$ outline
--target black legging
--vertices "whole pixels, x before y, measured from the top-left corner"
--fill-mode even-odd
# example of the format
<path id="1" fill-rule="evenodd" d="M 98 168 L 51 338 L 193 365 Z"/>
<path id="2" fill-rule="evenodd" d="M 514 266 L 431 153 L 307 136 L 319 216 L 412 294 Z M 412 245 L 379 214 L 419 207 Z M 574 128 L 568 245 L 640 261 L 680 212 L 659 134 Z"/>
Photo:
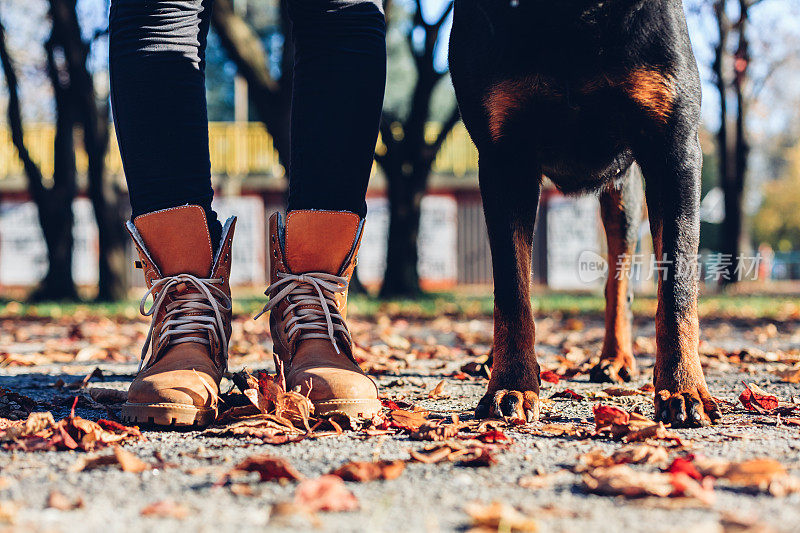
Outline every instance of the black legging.
<path id="1" fill-rule="evenodd" d="M 198 204 L 206 210 L 215 243 L 221 228 L 211 207 L 212 198 L 205 91 L 204 57 L 212 0 L 112 0 L 110 12 L 110 66 L 112 107 L 122 159 L 128 185 L 133 216 L 183 204 Z M 333 209 L 366 214 L 365 193 L 370 172 L 384 90 L 386 73 L 385 21 L 380 0 L 287 0 L 295 49 L 294 81 L 292 102 L 289 209 Z"/>

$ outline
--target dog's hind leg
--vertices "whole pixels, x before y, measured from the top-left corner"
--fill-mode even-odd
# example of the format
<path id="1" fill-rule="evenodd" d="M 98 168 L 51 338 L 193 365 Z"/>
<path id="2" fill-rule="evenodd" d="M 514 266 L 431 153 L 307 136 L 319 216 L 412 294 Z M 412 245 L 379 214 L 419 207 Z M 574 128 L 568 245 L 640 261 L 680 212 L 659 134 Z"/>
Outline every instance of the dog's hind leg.
<path id="1" fill-rule="evenodd" d="M 491 153 L 488 157 L 484 150 L 481 154 L 479 174 L 481 191 L 493 262 L 494 294 L 494 320 L 493 365 L 487 392 L 479 402 L 475 414 L 476 418 L 495 417 L 510 418 L 529 422 L 539 418 L 539 369 L 534 348 L 534 326 L 530 295 L 533 232 L 540 193 L 540 172 L 531 174 L 530 166 L 520 162 L 517 155 Z"/>
<path id="2" fill-rule="evenodd" d="M 609 382 L 628 381 L 636 375 L 636 364 L 632 351 L 632 319 L 631 304 L 633 297 L 631 281 L 631 267 L 641 221 L 644 195 L 638 167 L 631 165 L 619 185 L 605 190 L 600 195 L 601 214 L 606 234 L 608 253 L 609 272 L 605 290 L 606 307 L 605 312 L 605 336 L 600 361 L 590 372 L 590 380 L 594 382 Z"/>

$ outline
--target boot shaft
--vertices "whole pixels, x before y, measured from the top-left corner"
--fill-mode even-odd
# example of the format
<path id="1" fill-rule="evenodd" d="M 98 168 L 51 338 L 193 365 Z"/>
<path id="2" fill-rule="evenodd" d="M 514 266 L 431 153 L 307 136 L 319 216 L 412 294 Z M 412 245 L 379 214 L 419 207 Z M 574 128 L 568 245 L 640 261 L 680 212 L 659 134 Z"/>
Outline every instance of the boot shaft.
<path id="1" fill-rule="evenodd" d="M 169 346 L 176 346 L 197 334 L 177 334 L 162 335 L 168 328 L 168 321 L 189 320 L 191 316 L 211 316 L 222 320 L 214 320 L 215 334 L 210 331 L 205 331 L 204 338 L 208 343 L 209 354 L 223 372 L 227 365 L 227 342 L 231 335 L 230 274 L 232 254 L 231 250 L 236 220 L 234 216 L 227 220 L 223 228 L 221 241 L 215 254 L 212 247 L 204 211 L 198 206 L 188 205 L 141 215 L 126 225 L 140 256 L 137 264 L 143 271 L 146 284 L 155 302 L 163 299 L 153 316 L 151 358 L 155 361 Z M 175 309 L 181 305 L 182 299 L 197 298 L 209 302 L 209 294 L 215 301 L 216 313 L 207 309 L 190 310 L 177 317 Z M 179 329 L 193 326 L 179 325 Z M 144 314 L 144 300 L 141 309 Z M 161 296 L 162 291 L 169 292 Z"/>
<path id="2" fill-rule="evenodd" d="M 363 232 L 363 219 L 353 212 L 304 210 L 290 212 L 285 221 L 278 212 L 273 214 L 269 221 L 271 262 L 270 267 L 270 281 L 272 285 L 281 280 L 280 274 L 306 274 L 321 273 L 342 277 L 348 285 L 357 262 L 357 255 Z M 272 308 L 270 315 L 270 324 L 276 352 L 283 359 L 297 350 L 297 338 L 291 338 L 286 334 L 284 325 L 296 314 L 291 312 L 287 316 L 285 312 L 291 303 L 291 296 Z M 336 310 L 343 322 L 346 317 L 347 299 L 347 289 L 335 293 Z M 337 335 L 337 343 L 351 356 L 349 333 L 346 339 L 341 335 Z M 313 344 L 320 344 L 319 339 L 312 339 Z"/>

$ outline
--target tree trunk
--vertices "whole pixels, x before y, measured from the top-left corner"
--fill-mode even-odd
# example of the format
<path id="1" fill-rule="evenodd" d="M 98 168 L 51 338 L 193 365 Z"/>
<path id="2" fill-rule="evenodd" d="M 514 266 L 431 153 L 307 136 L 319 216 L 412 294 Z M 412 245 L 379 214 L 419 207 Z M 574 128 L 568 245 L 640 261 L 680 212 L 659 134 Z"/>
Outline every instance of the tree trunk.
<path id="1" fill-rule="evenodd" d="M 387 246 L 386 268 L 380 294 L 383 298 L 400 296 L 412 297 L 421 294 L 417 265 L 418 261 L 418 250 L 417 246 L 421 211 L 421 201 L 426 187 L 415 186 L 413 178 L 404 174 L 401 168 L 395 169 L 396 175 L 391 175 L 387 172 L 388 199 L 390 212 L 389 231 Z"/>
<path id="2" fill-rule="evenodd" d="M 86 65 L 91 45 L 83 41 L 76 9 L 76 0 L 50 0 L 54 34 L 63 50 L 72 85 L 73 99 L 83 131 L 83 143 L 88 159 L 88 190 L 98 229 L 99 253 L 98 270 L 99 274 L 97 299 L 106 301 L 123 299 L 127 295 L 126 238 L 124 230 L 124 220 L 119 187 L 107 182 L 105 160 L 109 139 L 109 111 L 107 102 L 100 103 L 95 92 L 93 76 Z"/>
<path id="3" fill-rule="evenodd" d="M 16 71 L 6 45 L 4 28 L 0 23 L 0 58 L 9 94 L 7 113 L 13 143 L 16 148 L 27 178 L 29 194 L 37 207 L 39 221 L 47 248 L 48 268 L 46 275 L 30 298 L 37 300 L 54 300 L 77 299 L 77 292 L 72 278 L 73 224 L 72 203 L 76 193 L 73 129 L 74 122 L 67 102 L 69 88 L 62 85 L 60 74 L 54 58 L 52 40 L 46 43 L 48 74 L 53 86 L 56 102 L 56 132 L 54 146 L 54 167 L 53 186 L 45 189 L 40 168 L 31 158 L 25 144 Z"/>

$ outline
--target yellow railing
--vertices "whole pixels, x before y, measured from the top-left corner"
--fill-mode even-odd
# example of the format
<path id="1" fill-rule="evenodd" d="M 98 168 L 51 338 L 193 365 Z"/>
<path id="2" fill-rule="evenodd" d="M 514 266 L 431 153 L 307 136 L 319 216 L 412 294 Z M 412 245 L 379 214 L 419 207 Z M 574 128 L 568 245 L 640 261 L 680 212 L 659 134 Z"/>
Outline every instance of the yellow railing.
<path id="1" fill-rule="evenodd" d="M 243 176 L 258 175 L 283 176 L 283 169 L 279 162 L 271 137 L 261 123 L 240 124 L 229 122 L 209 123 L 210 150 L 213 174 L 221 176 Z M 434 172 L 461 176 L 477 171 L 477 153 L 462 124 L 458 124 L 445 141 L 434 163 Z M 53 154 L 54 126 L 50 124 L 26 125 L 25 132 L 26 145 L 34 161 L 39 164 L 44 176 L 53 176 Z M 22 175 L 23 169 L 6 127 L 0 127 L 0 179 Z M 115 136 L 112 130 L 109 149 L 105 159 L 110 173 L 122 175 L 122 165 Z M 87 164 L 86 155 L 81 146 L 80 139 L 76 137 L 76 161 L 79 173 L 85 172 Z M 432 141 L 440 130 L 438 124 L 429 124 L 426 135 Z"/>

